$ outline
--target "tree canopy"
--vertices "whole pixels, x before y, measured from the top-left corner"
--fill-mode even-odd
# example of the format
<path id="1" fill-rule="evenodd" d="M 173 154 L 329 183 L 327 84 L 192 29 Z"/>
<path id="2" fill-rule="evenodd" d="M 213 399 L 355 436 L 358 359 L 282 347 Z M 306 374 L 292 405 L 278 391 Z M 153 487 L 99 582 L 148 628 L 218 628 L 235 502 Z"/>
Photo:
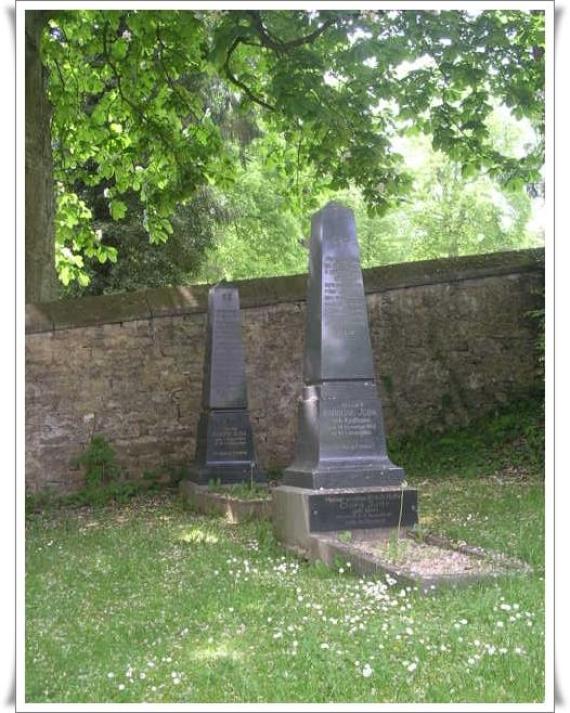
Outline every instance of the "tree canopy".
<path id="1" fill-rule="evenodd" d="M 54 110 L 51 125 L 56 199 L 56 261 L 61 281 L 89 283 L 86 260 L 115 261 L 122 250 L 120 242 L 105 241 L 96 227 L 97 220 L 125 221 L 136 214 L 152 243 L 164 243 L 175 233 L 175 214 L 209 188 L 232 191 L 244 173 L 244 150 L 264 131 L 265 160 L 276 179 L 287 185 L 286 209 L 298 217 L 312 208 L 312 196 L 322 190 L 359 191 L 368 211 L 378 217 L 399 206 L 413 183 L 402 157 L 394 148 L 394 137 L 422 133 L 453 162 L 463 180 L 484 174 L 512 192 L 539 184 L 544 148 L 544 13 L 515 10 L 464 11 L 302 10 L 71 10 L 52 12 L 42 40 L 43 60 L 49 71 L 49 98 Z M 491 138 L 489 120 L 496 102 L 509 107 L 515 117 L 529 119 L 539 138 L 517 157 Z M 206 251 L 211 237 L 196 248 Z"/>

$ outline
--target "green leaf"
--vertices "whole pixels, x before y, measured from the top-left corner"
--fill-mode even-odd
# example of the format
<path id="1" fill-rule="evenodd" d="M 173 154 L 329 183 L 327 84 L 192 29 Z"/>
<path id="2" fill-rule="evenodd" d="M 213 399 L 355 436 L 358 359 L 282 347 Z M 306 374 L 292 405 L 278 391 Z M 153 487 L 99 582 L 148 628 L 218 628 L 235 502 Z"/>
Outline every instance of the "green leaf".
<path id="1" fill-rule="evenodd" d="M 61 269 L 59 273 L 59 278 L 65 286 L 69 285 L 72 276 L 70 267 L 68 265 L 64 265 Z"/>
<path id="2" fill-rule="evenodd" d="M 114 200 L 109 202 L 109 208 L 112 218 L 117 221 L 123 219 L 127 212 L 127 205 L 123 202 L 119 200 Z"/>
<path id="3" fill-rule="evenodd" d="M 120 38 L 114 42 L 111 48 L 111 55 L 114 59 L 118 60 L 122 60 L 126 55 L 128 51 L 128 43 L 126 39 Z"/>
<path id="4" fill-rule="evenodd" d="M 471 163 L 469 164 L 464 164 L 461 169 L 462 178 L 467 179 L 473 176 L 477 175 L 479 169 L 476 164 Z"/>

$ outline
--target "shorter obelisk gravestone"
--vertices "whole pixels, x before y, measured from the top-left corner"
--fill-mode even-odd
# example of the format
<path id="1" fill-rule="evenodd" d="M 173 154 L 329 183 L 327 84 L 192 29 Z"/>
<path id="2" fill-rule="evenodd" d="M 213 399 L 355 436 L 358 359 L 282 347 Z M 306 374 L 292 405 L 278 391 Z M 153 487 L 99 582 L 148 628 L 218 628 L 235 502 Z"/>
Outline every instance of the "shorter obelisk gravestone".
<path id="1" fill-rule="evenodd" d="M 338 204 L 331 203 L 313 216 L 310 248 L 304 368 L 305 386 L 299 403 L 296 459 L 285 471 L 283 485 L 273 491 L 275 529 L 278 537 L 289 544 L 308 549 L 311 533 L 403 526 L 410 526 L 417 522 L 417 491 L 404 487 L 404 470 L 390 462 L 387 452 L 381 404 L 377 391 L 355 223 L 352 211 Z"/>
<path id="2" fill-rule="evenodd" d="M 238 289 L 230 287 L 216 286 L 209 290 L 207 336 L 203 386 L 202 409 L 198 425 L 196 452 L 195 460 L 190 469 L 189 478 L 194 482 L 205 485 L 213 481 L 223 484 L 254 481 L 263 482 L 264 478 L 256 462 L 251 425 L 248 411 L 244 354 L 241 337 L 239 301 Z"/>

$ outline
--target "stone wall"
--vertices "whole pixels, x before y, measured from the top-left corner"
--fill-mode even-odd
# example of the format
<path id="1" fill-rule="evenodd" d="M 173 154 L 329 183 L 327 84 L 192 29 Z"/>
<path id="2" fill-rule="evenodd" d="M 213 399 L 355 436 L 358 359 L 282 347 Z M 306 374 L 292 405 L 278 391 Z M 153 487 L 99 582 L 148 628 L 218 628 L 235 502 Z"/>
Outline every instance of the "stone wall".
<path id="1" fill-rule="evenodd" d="M 197 423 L 200 410 L 208 286 L 151 289 L 135 293 L 26 305 L 26 481 L 30 491 L 51 487 L 66 491 L 81 484 L 81 472 L 72 462 L 85 448 L 93 432 L 103 434 L 116 448 L 120 462 L 134 478 L 146 471 L 186 466 L 193 458 Z M 436 430 L 464 422 L 493 408 L 498 403 L 528 394 L 538 386 L 535 351 L 536 323 L 527 313 L 542 303 L 539 292 L 543 283 L 544 253 L 534 250 L 381 267 L 364 271 L 373 349 L 388 435 L 407 434 L 423 428 Z M 240 292 L 250 408 L 259 461 L 266 467 L 285 466 L 292 459 L 296 426 L 296 403 L 302 384 L 306 275 L 236 282 Z"/>

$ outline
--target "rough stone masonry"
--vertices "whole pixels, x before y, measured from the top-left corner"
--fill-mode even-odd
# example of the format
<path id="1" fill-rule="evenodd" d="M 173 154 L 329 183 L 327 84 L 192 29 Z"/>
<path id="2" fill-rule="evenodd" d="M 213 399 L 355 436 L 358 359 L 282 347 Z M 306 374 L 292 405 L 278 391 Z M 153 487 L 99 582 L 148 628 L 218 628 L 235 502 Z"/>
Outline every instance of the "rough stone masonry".
<path id="1" fill-rule="evenodd" d="M 26 486 L 31 492 L 51 487 L 64 491 L 79 487 L 82 475 L 72 460 L 84 451 L 93 433 L 103 434 L 116 449 L 119 461 L 135 479 L 146 470 L 161 471 L 188 466 L 193 459 L 201 401 L 208 285 L 154 289 L 132 293 L 26 305 Z M 465 422 L 492 409 L 498 403 L 528 395 L 540 385 L 535 346 L 537 323 L 528 313 L 541 306 L 545 253 L 539 249 L 379 267 L 363 271 L 377 381 L 384 408 L 385 425 L 390 435 L 410 434 L 420 428 L 439 429 Z M 264 469 L 289 465 L 294 455 L 297 398 L 303 386 L 303 365 L 306 275 L 234 282 L 239 287 L 250 412 L 259 462 Z"/>

